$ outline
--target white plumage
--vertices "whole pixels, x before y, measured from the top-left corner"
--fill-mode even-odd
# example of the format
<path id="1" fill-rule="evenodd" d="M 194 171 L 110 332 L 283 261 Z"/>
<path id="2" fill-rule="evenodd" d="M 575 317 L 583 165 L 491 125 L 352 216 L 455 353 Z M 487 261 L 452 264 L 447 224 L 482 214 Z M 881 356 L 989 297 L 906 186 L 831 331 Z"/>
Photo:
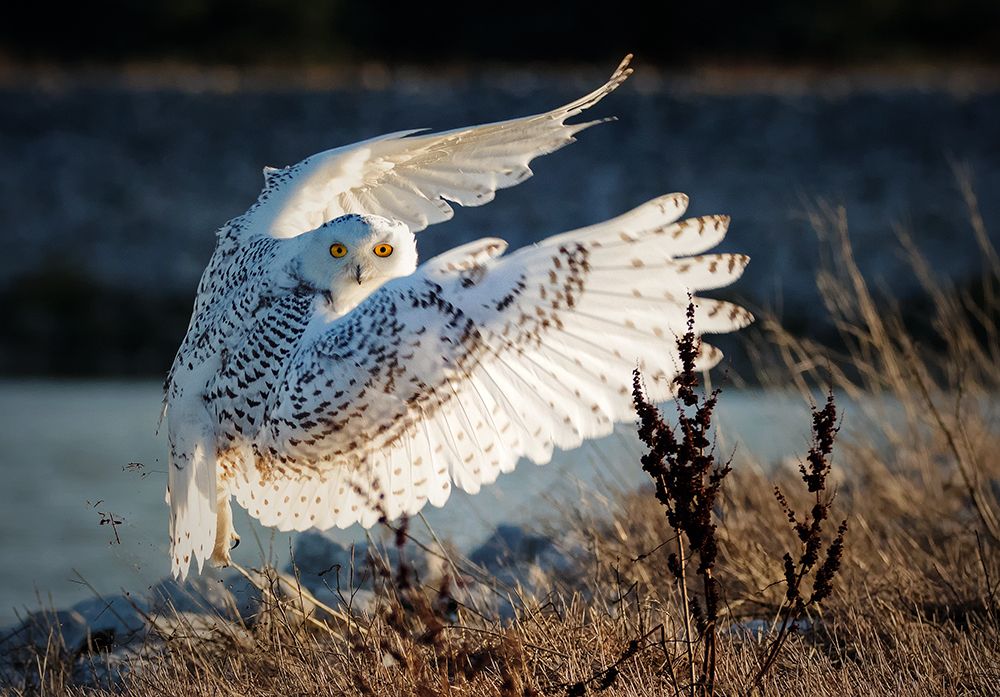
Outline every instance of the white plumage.
<path id="1" fill-rule="evenodd" d="M 572 448 L 633 416 L 630 383 L 633 367 L 643 368 L 653 398 L 668 398 L 677 369 L 675 339 L 683 330 L 690 293 L 727 285 L 739 277 L 748 260 L 742 255 L 703 254 L 724 237 L 729 218 L 714 216 L 677 221 L 687 208 L 687 196 L 675 194 L 658 198 L 612 220 L 550 238 L 507 255 L 503 240 L 483 238 L 418 265 L 412 232 L 454 215 L 448 201 L 478 206 L 531 175 L 529 160 L 573 141 L 574 134 L 591 124 L 564 124 L 618 86 L 630 73 L 625 60 L 605 86 L 572 104 L 538 116 L 419 137 L 386 136 L 314 156 L 290 168 L 267 171 L 264 191 L 250 211 L 220 229 L 217 247 L 201 281 L 191 324 L 167 380 L 167 398 L 171 454 L 168 494 L 173 572 L 183 579 L 192 561 L 228 564 L 232 531 L 230 496 L 264 524 L 288 531 L 372 523 L 445 503 L 453 484 L 473 494 L 524 458 L 547 463 L 555 447 Z M 728 332 L 753 321 L 748 312 L 728 303 L 697 298 L 696 327 L 700 333 Z M 702 369 L 716 364 L 722 355 L 704 343 L 699 360 Z"/>

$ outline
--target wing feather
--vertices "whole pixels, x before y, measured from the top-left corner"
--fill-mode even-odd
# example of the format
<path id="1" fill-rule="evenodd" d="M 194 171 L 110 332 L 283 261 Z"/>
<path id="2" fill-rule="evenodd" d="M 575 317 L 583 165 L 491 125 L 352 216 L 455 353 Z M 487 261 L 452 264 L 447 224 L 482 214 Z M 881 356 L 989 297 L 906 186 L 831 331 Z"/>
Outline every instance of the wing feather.
<path id="1" fill-rule="evenodd" d="M 227 229 L 234 234 L 293 237 L 347 213 L 374 214 L 406 222 L 414 232 L 454 216 L 450 202 L 473 207 L 492 201 L 497 190 L 519 184 L 531 176 L 530 162 L 535 158 L 555 151 L 574 141 L 577 133 L 602 121 L 566 124 L 566 120 L 593 106 L 628 78 L 630 55 L 625 58 L 606 83 L 584 97 L 549 112 L 511 120 L 417 136 L 418 131 L 398 132 L 317 154 L 289 167 L 265 169 L 265 186 L 256 204 Z"/>
<path id="2" fill-rule="evenodd" d="M 277 454 L 261 470 L 280 471 L 282 465 L 305 471 L 306 481 L 262 481 L 250 471 L 236 483 L 245 499 L 249 490 L 287 487 L 288 492 L 311 491 L 298 517 L 295 496 L 289 495 L 293 512 L 279 523 L 292 528 L 343 526 L 417 512 L 426 501 L 442 506 L 454 485 L 473 493 L 525 457 L 541 465 L 550 459 L 554 448 L 572 448 L 586 439 L 609 434 L 615 423 L 632 418 L 631 371 L 641 365 L 654 398 L 669 397 L 678 368 L 675 339 L 686 330 L 686 307 L 691 293 L 730 284 L 744 271 L 746 256 L 701 254 L 724 235 L 729 219 L 719 216 L 676 221 L 688 204 L 685 196 L 673 195 L 655 200 L 605 223 L 560 235 L 503 256 L 503 241 L 483 240 L 465 245 L 423 264 L 414 275 L 388 283 L 348 314 L 309 336 L 291 358 L 284 382 L 274 392 L 260 452 Z M 698 333 L 733 331 L 753 320 L 749 313 L 732 303 L 694 297 Z M 344 394 L 345 411 L 333 406 L 316 424 L 302 425 L 292 415 L 317 408 L 331 389 Z M 722 359 L 719 350 L 702 343 L 697 363 L 707 369 Z M 335 509 L 331 515 L 316 514 L 316 501 Z"/>

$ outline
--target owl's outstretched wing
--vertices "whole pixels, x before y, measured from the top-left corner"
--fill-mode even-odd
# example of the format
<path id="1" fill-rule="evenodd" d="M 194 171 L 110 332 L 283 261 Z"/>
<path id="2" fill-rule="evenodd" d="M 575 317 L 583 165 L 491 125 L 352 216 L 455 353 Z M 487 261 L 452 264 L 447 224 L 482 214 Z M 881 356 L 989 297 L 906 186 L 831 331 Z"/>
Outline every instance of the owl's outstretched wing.
<path id="1" fill-rule="evenodd" d="M 566 119 L 582 113 L 620 85 L 631 73 L 628 55 L 603 86 L 572 103 L 542 114 L 495 123 L 418 136 L 410 135 L 419 131 L 398 132 L 317 154 L 287 168 L 265 170 L 265 186 L 257 203 L 243 216 L 231 222 L 226 230 L 243 235 L 266 234 L 276 237 L 291 237 L 316 228 L 330 220 L 348 213 L 375 214 L 404 222 L 415 232 L 454 216 L 450 201 L 465 206 L 480 206 L 494 199 L 496 190 L 517 185 L 532 175 L 529 164 L 536 156 L 548 154 L 574 141 L 574 135 L 598 121 L 566 125 Z"/>
<path id="2" fill-rule="evenodd" d="M 677 369 L 675 339 L 685 331 L 689 293 L 728 285 L 741 275 L 748 258 L 729 254 L 700 254 L 723 239 L 729 218 L 714 216 L 677 221 L 688 201 L 680 194 L 659 198 L 613 220 L 553 237 L 505 256 L 501 240 L 480 240 L 428 261 L 411 276 L 388 283 L 342 319 L 310 327 L 292 358 L 282 384 L 275 390 L 260 439 L 258 468 L 237 476 L 230 485 L 239 503 L 265 524 L 284 529 L 329 528 L 414 513 L 427 502 L 443 505 L 453 483 L 471 493 L 513 468 L 521 456 L 545 464 L 555 447 L 568 448 L 611 432 L 614 423 L 632 418 L 631 375 L 641 365 L 653 398 L 668 398 Z M 700 333 L 729 332 L 753 321 L 747 310 L 722 301 L 696 298 L 696 330 Z M 722 357 L 718 350 L 703 343 L 698 365 L 709 368 Z"/>

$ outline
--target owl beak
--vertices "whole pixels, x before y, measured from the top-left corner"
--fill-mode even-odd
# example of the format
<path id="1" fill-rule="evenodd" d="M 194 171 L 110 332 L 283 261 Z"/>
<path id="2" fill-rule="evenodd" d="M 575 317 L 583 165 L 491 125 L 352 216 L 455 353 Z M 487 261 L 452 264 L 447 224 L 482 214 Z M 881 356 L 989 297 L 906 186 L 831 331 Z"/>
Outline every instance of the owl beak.
<path id="1" fill-rule="evenodd" d="M 355 271 L 355 276 L 358 284 L 361 285 L 362 281 L 362 268 L 360 264 L 357 264 Z"/>

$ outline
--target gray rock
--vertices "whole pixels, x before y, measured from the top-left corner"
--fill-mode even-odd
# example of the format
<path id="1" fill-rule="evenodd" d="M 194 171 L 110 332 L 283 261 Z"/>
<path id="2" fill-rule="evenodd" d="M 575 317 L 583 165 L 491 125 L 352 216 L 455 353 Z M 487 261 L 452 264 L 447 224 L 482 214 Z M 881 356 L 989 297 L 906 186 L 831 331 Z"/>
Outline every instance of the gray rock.
<path id="1" fill-rule="evenodd" d="M 519 526 L 509 525 L 500 525 L 490 537 L 469 554 L 469 559 L 505 584 L 512 585 L 533 586 L 541 573 L 562 571 L 570 567 L 572 558 L 548 536 L 530 532 Z"/>
<path id="2" fill-rule="evenodd" d="M 532 562 L 554 549 L 552 540 L 543 536 L 527 532 L 522 527 L 511 525 L 500 525 L 489 538 L 469 554 L 469 560 L 490 572 L 496 572 L 524 562 Z"/>
<path id="3" fill-rule="evenodd" d="M 316 594 L 322 593 L 349 596 L 352 590 L 373 590 L 376 576 L 383 573 L 396 574 L 399 564 L 399 550 L 394 547 L 378 548 L 373 556 L 367 543 L 358 543 L 348 546 L 343 545 L 318 532 L 309 531 L 298 535 L 293 553 L 293 561 L 285 569 L 286 573 L 297 576 L 304 587 Z M 408 547 L 404 559 L 418 578 L 425 578 L 429 572 L 426 555 L 418 550 Z"/>
<path id="4" fill-rule="evenodd" d="M 77 603 L 69 610 L 33 613 L 20 624 L 0 631 L 0 682 L 22 690 L 36 689 L 39 685 L 37 657 L 48 653 L 50 648 L 72 663 L 72 681 L 79 685 L 110 687 L 116 683 L 120 675 L 119 667 L 131 653 L 130 647 L 142 644 L 146 636 L 145 603 L 125 596 L 116 596 L 104 599 L 94 598 Z"/>
<path id="5" fill-rule="evenodd" d="M 317 589 L 314 595 L 317 601 L 328 607 L 342 611 L 348 611 L 355 616 L 369 614 L 375 610 L 377 597 L 373 591 L 365 589 L 356 589 L 351 593 L 345 590 L 339 593 L 334 589 L 322 587 Z M 322 606 L 319 611 L 322 616 Z"/>
<path id="6" fill-rule="evenodd" d="M 62 640 L 63 633 L 78 634 L 85 631 L 85 624 L 81 614 L 68 610 L 52 612 L 41 612 L 33 613 L 20 623 L 0 629 L 0 683 L 15 692 L 32 690 L 39 687 L 37 668 L 37 656 L 45 654 L 50 644 L 59 653 L 65 656 L 70 656 Z"/>
<path id="7" fill-rule="evenodd" d="M 44 650 L 51 640 L 61 641 L 61 637 L 68 634 L 72 636 L 86 631 L 86 620 L 80 613 L 72 610 L 61 610 L 54 612 L 39 612 L 31 614 L 21 623 L 0 629 L 0 655 L 6 655 L 20 649 L 35 649 Z"/>
<path id="8" fill-rule="evenodd" d="M 151 588 L 148 597 L 151 614 L 196 613 L 219 614 L 225 616 L 233 616 L 234 598 L 229 588 L 231 580 L 199 576 L 180 584 L 173 579 L 164 579 Z"/>
<path id="9" fill-rule="evenodd" d="M 89 654 L 81 657 L 74 663 L 72 671 L 72 680 L 77 686 L 113 690 L 121 681 L 123 676 L 133 668 L 134 653 L 126 649 L 119 649 L 115 651 Z"/>
<path id="10" fill-rule="evenodd" d="M 570 539 L 562 540 L 558 546 L 549 536 L 528 531 L 523 526 L 499 525 L 492 535 L 467 555 L 468 559 L 486 574 L 483 578 L 476 574 L 463 574 L 463 582 L 459 584 L 452 582 L 449 588 L 450 595 L 456 600 L 481 612 L 494 613 L 501 619 L 513 618 L 519 599 L 542 594 L 550 589 L 554 573 L 568 569 L 572 558 L 564 549 L 567 545 L 571 548 L 576 544 Z M 438 562 L 437 576 L 453 573 L 448 564 Z"/>
<path id="11" fill-rule="evenodd" d="M 345 546 L 316 531 L 308 531 L 300 534 L 296 539 L 292 560 L 285 569 L 286 573 L 298 577 L 303 586 L 315 593 L 329 589 L 348 588 L 352 581 L 352 568 L 354 585 L 360 587 L 367 582 L 370 586 L 371 574 L 368 562 L 367 545 L 363 544 Z"/>
<path id="12" fill-rule="evenodd" d="M 233 597 L 239 617 L 246 625 L 251 626 L 274 621 L 278 621 L 292 629 L 296 628 L 306 621 L 305 618 L 315 616 L 317 612 L 317 606 L 310 591 L 292 576 L 272 569 L 250 571 L 250 579 L 240 575 L 227 585 Z"/>
<path id="13" fill-rule="evenodd" d="M 111 651 L 142 639 L 145 634 L 148 605 L 143 601 L 124 596 L 117 596 L 109 598 L 94 598 L 83 601 L 74 605 L 71 611 L 81 619 L 82 623 L 74 622 L 63 628 L 63 637 L 66 648 L 73 655 Z"/>
<path id="14" fill-rule="evenodd" d="M 766 638 L 772 631 L 777 631 L 778 627 L 773 621 L 758 618 L 732 624 L 725 631 L 735 637 L 749 639 L 759 642 Z M 790 631 L 802 633 L 808 632 L 814 624 L 809 620 L 804 618 L 791 621 L 789 627 Z"/>
<path id="15" fill-rule="evenodd" d="M 178 612 L 163 615 L 152 620 L 152 632 L 163 640 L 182 638 L 186 641 L 216 642 L 223 638 L 236 644 L 247 647 L 253 644 L 252 634 L 239 623 L 231 621 L 217 614 L 198 612 Z"/>

